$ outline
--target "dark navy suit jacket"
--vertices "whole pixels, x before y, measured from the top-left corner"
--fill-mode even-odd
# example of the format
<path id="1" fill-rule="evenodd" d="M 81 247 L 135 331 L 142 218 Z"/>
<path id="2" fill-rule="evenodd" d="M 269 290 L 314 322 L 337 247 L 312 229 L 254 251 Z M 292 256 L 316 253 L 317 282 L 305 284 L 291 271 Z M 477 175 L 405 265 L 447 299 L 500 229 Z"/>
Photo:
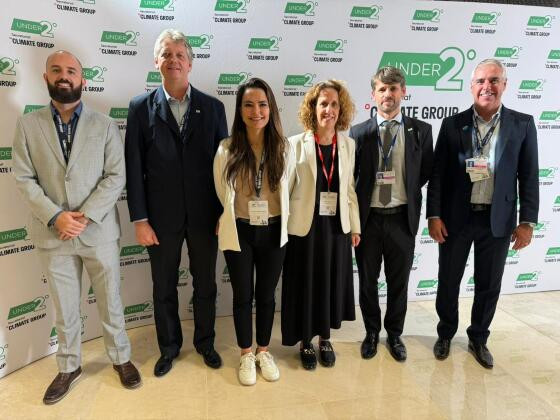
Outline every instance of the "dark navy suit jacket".
<path id="1" fill-rule="evenodd" d="M 218 100 L 205 94 L 191 86 L 190 108 L 185 137 L 183 142 L 179 132 L 179 127 L 171 111 L 161 85 L 158 89 L 138 96 L 132 99 L 129 106 L 125 144 L 125 149 L 127 184 L 127 197 L 131 221 L 147 218 L 157 234 L 169 232 L 178 232 L 188 223 L 188 227 L 213 232 L 222 209 L 216 195 L 213 179 L 213 160 L 220 141 L 228 136 L 224 105 Z"/>
<path id="2" fill-rule="evenodd" d="M 431 173 L 433 158 L 433 142 L 431 126 L 425 122 L 403 115 L 403 120 L 405 140 L 405 172 L 406 178 L 405 183 L 408 207 L 407 216 L 410 235 L 416 235 L 418 228 L 422 202 L 421 188 L 428 180 Z M 371 205 L 371 200 L 377 172 L 379 159 L 379 154 L 377 120 L 373 117 L 351 128 L 349 136 L 355 139 L 356 143 L 355 174 L 356 187 L 362 232 L 364 232 Z"/>
<path id="3" fill-rule="evenodd" d="M 502 106 L 500 128 L 496 148 L 496 158 L 494 174 L 494 189 L 491 206 L 491 229 L 493 237 L 503 237 L 511 234 L 517 224 L 517 197 L 520 202 L 519 221 L 537 223 L 539 205 L 538 156 L 536 128 L 532 116 L 511 110 Z M 465 168 L 465 159 L 473 157 L 472 137 L 473 121 L 473 108 L 469 109 L 458 114 L 444 119 L 436 142 L 434 169 L 428 187 L 427 217 L 439 216 L 445 224 L 448 231 L 457 232 L 465 225 L 469 216 L 472 184 Z"/>

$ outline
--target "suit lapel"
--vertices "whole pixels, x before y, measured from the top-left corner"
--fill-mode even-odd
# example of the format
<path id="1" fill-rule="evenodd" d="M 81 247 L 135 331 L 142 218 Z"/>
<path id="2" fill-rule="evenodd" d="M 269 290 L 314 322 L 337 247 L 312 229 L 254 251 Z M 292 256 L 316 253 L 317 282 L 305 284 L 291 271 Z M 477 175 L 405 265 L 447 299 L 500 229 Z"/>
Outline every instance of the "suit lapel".
<path id="1" fill-rule="evenodd" d="M 155 112 L 174 133 L 178 136 L 179 134 L 179 127 L 176 120 L 172 113 L 167 100 L 162 85 L 157 90 L 154 98 L 155 108 Z"/>
<path id="2" fill-rule="evenodd" d="M 43 136 L 47 144 L 48 144 L 59 163 L 65 168 L 67 166 L 63 155 L 57 132 L 49 105 L 48 105 L 41 109 L 37 111 L 38 121 L 39 126 Z"/>
<path id="3" fill-rule="evenodd" d="M 504 106 L 502 106 L 502 112 L 498 137 L 496 145 L 495 156 L 495 161 L 494 168 L 498 168 L 499 163 L 504 151 L 508 141 L 511 137 L 514 126 L 513 116 L 511 112 Z"/>
<path id="4" fill-rule="evenodd" d="M 472 108 L 465 112 L 463 116 L 458 122 L 458 128 L 460 132 L 460 135 L 462 147 L 465 154 L 465 158 L 472 158 L 473 154 L 472 141 L 472 133 L 473 125 L 472 121 L 473 113 Z"/>
<path id="5" fill-rule="evenodd" d="M 315 141 L 313 132 L 307 131 L 304 136 L 303 143 L 306 159 L 310 167 L 313 177 L 315 184 L 317 177 L 316 157 L 315 152 Z"/>
<path id="6" fill-rule="evenodd" d="M 84 104 L 78 121 L 75 134 L 72 139 L 72 143 L 69 161 L 67 167 L 68 172 L 77 160 L 78 157 L 86 142 L 88 132 L 87 127 L 89 125 L 91 118 L 91 114 Z"/>
<path id="7" fill-rule="evenodd" d="M 407 174 L 406 179 L 406 191 L 412 191 L 412 175 L 415 171 L 412 171 L 412 165 L 414 161 L 414 155 L 415 145 L 417 141 L 412 123 L 410 119 L 403 115 L 404 140 L 405 158 L 405 174 Z"/>
<path id="8" fill-rule="evenodd" d="M 342 133 L 337 132 L 337 149 L 336 156 L 338 160 L 339 183 L 342 184 L 343 176 L 343 169 L 347 167 L 348 163 L 345 158 L 346 154 L 346 139 Z"/>
<path id="9" fill-rule="evenodd" d="M 186 128 L 185 141 L 188 141 L 193 131 L 194 127 L 199 125 L 199 120 L 201 116 L 201 111 L 199 103 L 199 97 L 198 92 L 191 84 L 191 95 L 190 99 L 188 119 L 186 123 Z"/>

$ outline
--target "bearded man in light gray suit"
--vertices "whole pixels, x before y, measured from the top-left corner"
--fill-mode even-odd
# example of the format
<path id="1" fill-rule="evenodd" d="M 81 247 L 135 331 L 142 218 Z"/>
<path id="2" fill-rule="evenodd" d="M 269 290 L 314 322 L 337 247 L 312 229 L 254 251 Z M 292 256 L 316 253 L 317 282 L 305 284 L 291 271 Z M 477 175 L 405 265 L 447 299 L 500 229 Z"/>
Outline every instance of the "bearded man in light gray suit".
<path id="1" fill-rule="evenodd" d="M 140 374 L 130 361 L 130 343 L 126 332 L 120 293 L 119 248 L 120 226 L 116 202 L 125 184 L 125 171 L 122 140 L 116 124 L 108 117 L 86 107 L 80 100 L 83 84 L 82 67 L 78 59 L 69 52 L 57 51 L 47 58 L 44 77 L 51 99 L 50 105 L 18 119 L 13 149 L 13 164 L 17 186 L 31 211 L 29 231 L 46 270 L 56 313 L 56 326 L 59 344 L 57 358 L 59 373 L 47 389 L 43 399 L 44 404 L 52 404 L 62 399 L 81 375 L 81 330 L 80 307 L 82 273 L 84 265 L 88 273 L 96 298 L 103 329 L 106 351 L 125 388 L 135 388 L 141 384 Z"/>

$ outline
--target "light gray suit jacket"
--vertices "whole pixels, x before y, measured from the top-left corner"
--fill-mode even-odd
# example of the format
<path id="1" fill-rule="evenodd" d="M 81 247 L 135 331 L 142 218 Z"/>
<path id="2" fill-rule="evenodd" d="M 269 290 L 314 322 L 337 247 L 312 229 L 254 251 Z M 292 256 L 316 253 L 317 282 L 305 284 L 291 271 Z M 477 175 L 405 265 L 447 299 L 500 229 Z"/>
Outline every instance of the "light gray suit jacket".
<path id="1" fill-rule="evenodd" d="M 23 116 L 18 119 L 13 147 L 13 165 L 16 184 L 24 199 L 30 207 L 32 215 L 28 226 L 28 231 L 36 246 L 42 248 L 54 248 L 62 244 L 55 229 L 47 226 L 52 217 L 60 211 L 79 211 L 84 213 L 92 222 L 79 237 L 86 246 L 95 246 L 115 240 L 120 237 L 120 226 L 116 202 L 125 184 L 125 166 L 122 140 L 117 126 L 112 119 L 83 105 L 76 131 L 68 164 L 65 161 L 49 106 Z"/>

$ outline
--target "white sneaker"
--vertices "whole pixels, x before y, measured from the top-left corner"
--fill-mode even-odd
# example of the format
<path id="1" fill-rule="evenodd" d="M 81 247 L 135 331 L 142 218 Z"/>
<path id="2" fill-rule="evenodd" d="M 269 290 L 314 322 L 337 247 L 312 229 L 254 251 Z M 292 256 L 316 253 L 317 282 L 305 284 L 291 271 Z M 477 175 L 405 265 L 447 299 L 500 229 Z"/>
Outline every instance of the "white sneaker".
<path id="1" fill-rule="evenodd" d="M 249 386 L 256 384 L 256 373 L 255 356 L 251 351 L 241 356 L 240 360 L 240 364 L 239 368 L 238 373 L 239 382 L 243 385 Z"/>
<path id="2" fill-rule="evenodd" d="M 263 351 L 256 354 L 256 363 L 261 370 L 262 375 L 265 380 L 271 382 L 276 381 L 280 378 L 280 373 L 278 368 L 274 361 L 273 356 L 267 351 Z"/>

